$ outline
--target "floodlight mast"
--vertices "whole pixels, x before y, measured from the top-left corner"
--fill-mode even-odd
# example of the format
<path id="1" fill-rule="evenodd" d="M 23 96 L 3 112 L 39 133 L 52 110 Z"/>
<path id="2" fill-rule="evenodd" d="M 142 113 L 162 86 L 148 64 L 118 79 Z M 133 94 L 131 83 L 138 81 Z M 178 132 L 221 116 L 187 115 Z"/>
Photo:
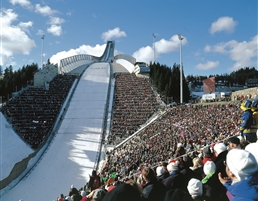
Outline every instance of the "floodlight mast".
<path id="1" fill-rule="evenodd" d="M 182 105 L 183 101 L 183 83 L 182 68 L 182 41 L 184 38 L 180 35 L 182 34 L 178 34 L 178 37 L 180 41 L 180 102 Z"/>
<path id="2" fill-rule="evenodd" d="M 43 62 L 44 48 L 44 36 L 45 38 L 44 33 L 41 38 L 42 40 L 42 46 L 41 59 L 41 67 L 43 70 Z"/>
<path id="3" fill-rule="evenodd" d="M 154 56 L 153 61 L 155 64 L 155 57 L 156 59 L 155 50 L 155 40 L 156 36 L 153 32 L 152 36 L 153 34 L 153 44 Z"/>

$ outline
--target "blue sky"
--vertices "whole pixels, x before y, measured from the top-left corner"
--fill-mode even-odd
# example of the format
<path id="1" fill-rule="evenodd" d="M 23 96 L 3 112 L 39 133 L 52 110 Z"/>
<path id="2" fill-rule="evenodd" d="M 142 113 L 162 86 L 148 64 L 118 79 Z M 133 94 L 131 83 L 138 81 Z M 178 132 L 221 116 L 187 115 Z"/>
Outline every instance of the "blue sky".
<path id="1" fill-rule="evenodd" d="M 205 75 L 230 73 L 240 68 L 249 67 L 257 67 L 257 56 L 258 42 L 257 27 L 257 0 L 218 0 L 214 1 L 200 0 L 196 1 L 188 0 L 175 1 L 163 0 L 159 1 L 141 0 L 120 1 L 116 0 L 41 0 L 1 0 L 1 53 L 0 64 L 5 68 L 11 64 L 15 70 L 33 62 L 41 65 L 41 57 L 45 63 L 49 58 L 52 63 L 59 63 L 60 59 L 77 54 L 87 54 L 99 56 L 103 53 L 107 40 L 114 40 L 116 44 L 115 54 L 124 53 L 135 57 L 137 61 L 149 62 L 154 60 L 154 48 L 153 44 L 155 41 L 155 61 L 172 67 L 174 63 L 180 64 L 180 42 L 177 35 L 182 34 L 182 61 L 185 75 Z M 40 39 L 44 33 L 44 40 Z"/>

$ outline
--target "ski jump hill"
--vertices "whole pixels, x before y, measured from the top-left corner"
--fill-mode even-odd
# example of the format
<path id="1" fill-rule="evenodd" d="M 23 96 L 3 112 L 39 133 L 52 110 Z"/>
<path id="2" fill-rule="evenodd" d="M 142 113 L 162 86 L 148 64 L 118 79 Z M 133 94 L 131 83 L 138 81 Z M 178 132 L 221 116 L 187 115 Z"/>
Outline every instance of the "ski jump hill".
<path id="1" fill-rule="evenodd" d="M 55 200 L 61 193 L 68 194 L 71 185 L 79 189 L 84 186 L 89 179 L 92 170 L 97 168 L 101 155 L 102 141 L 107 123 L 109 120 L 111 110 L 114 91 L 114 78 L 112 78 L 113 73 L 118 72 L 129 72 L 122 66 L 114 62 L 119 59 L 124 59 L 134 65 L 137 61 L 132 57 L 124 54 L 114 56 L 115 41 L 108 41 L 104 52 L 101 57 L 97 57 L 90 55 L 77 55 L 60 60 L 59 69 L 59 73 L 68 74 L 79 74 L 78 78 L 75 80 L 62 108 L 63 113 L 60 113 L 60 117 L 54 128 L 52 135 L 39 150 L 33 150 L 15 133 L 11 126 L 6 120 L 2 113 L 0 113 L 1 126 L 0 135 L 1 151 L 0 160 L 1 164 L 0 177 L 1 181 L 0 190 L 0 200 L 19 201 L 17 200 L 30 201 L 37 199 L 50 201 Z"/>

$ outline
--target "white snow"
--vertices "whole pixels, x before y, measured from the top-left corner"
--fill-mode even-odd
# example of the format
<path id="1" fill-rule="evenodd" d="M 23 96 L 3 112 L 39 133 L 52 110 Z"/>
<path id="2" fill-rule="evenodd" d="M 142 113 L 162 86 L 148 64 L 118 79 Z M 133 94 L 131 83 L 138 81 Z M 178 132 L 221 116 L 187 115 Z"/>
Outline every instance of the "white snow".
<path id="1" fill-rule="evenodd" d="M 108 63 L 96 63 L 89 67 L 82 76 L 71 100 L 70 105 L 59 129 L 54 139 L 49 148 L 38 163 L 35 169 L 28 175 L 21 180 L 18 184 L 3 195 L 0 201 L 17 201 L 21 199 L 24 201 L 32 201 L 36 199 L 47 201 L 54 201 L 61 193 L 67 195 L 72 184 L 78 189 L 82 187 L 89 180 L 89 176 L 96 165 L 96 160 L 100 147 L 105 109 L 107 101 L 107 97 L 110 72 L 110 68 Z M 4 167 L 8 163 L 12 164 L 20 160 L 33 151 L 24 145 L 16 134 L 12 134 L 12 140 L 5 139 L 5 128 L 1 128 L 1 160 L 3 160 Z M 4 121 L 4 117 L 1 117 L 1 121 Z M 18 158 L 12 159 L 16 156 Z M 5 170 L 2 170 L 6 174 Z"/>

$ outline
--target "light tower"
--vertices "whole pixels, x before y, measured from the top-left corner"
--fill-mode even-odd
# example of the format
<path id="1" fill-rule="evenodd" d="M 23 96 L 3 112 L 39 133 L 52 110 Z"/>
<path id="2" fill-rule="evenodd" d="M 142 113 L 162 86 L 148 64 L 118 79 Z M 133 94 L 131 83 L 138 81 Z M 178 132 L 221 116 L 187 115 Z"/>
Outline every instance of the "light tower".
<path id="1" fill-rule="evenodd" d="M 153 32 L 152 36 L 153 34 L 153 44 L 154 56 L 153 61 L 155 64 L 155 57 L 156 59 L 155 52 L 155 40 L 156 36 Z"/>
<path id="2" fill-rule="evenodd" d="M 178 37 L 180 41 L 180 102 L 182 105 L 183 101 L 183 83 L 182 68 L 182 41 L 184 38 L 179 34 L 178 33 Z"/>
<path id="3" fill-rule="evenodd" d="M 43 70 L 43 61 L 44 47 L 44 36 L 43 34 L 41 38 L 42 40 L 42 46 L 41 59 L 41 67 Z"/>

